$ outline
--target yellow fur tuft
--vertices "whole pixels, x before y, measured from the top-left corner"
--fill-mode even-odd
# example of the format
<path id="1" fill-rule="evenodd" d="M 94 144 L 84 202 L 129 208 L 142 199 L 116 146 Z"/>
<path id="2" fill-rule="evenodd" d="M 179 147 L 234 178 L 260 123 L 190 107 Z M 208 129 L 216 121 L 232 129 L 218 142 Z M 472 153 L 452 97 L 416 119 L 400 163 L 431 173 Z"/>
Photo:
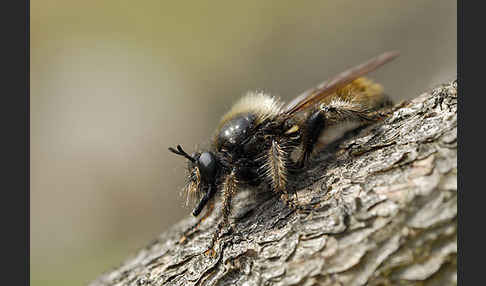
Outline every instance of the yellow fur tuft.
<path id="1" fill-rule="evenodd" d="M 375 104 L 383 99 L 383 89 L 382 85 L 378 84 L 367 78 L 361 77 L 353 81 L 349 84 L 341 88 L 336 91 L 336 95 L 342 100 L 349 100 L 358 103 L 374 106 Z"/>
<path id="2" fill-rule="evenodd" d="M 242 114 L 252 112 L 257 116 L 256 121 L 257 124 L 260 123 L 266 119 L 271 118 L 279 114 L 283 104 L 278 98 L 269 95 L 262 92 L 248 92 L 247 94 L 234 104 L 230 110 L 223 116 L 220 122 L 220 127 L 224 125 L 225 122 L 239 114 Z"/>

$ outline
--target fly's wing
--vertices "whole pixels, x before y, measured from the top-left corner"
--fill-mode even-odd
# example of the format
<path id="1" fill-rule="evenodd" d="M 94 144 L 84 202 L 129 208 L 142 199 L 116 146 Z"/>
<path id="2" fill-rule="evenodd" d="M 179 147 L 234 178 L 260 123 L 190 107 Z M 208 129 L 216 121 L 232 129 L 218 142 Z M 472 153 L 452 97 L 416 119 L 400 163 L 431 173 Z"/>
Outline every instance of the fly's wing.
<path id="1" fill-rule="evenodd" d="M 282 115 L 289 115 L 315 105 L 323 100 L 330 95 L 335 94 L 337 90 L 342 88 L 349 84 L 358 78 L 374 70 L 395 58 L 399 55 L 399 51 L 389 51 L 391 52 L 386 52 L 367 61 L 361 64 L 347 70 L 323 82 L 316 87 L 305 91 L 290 102 L 282 110 Z"/>

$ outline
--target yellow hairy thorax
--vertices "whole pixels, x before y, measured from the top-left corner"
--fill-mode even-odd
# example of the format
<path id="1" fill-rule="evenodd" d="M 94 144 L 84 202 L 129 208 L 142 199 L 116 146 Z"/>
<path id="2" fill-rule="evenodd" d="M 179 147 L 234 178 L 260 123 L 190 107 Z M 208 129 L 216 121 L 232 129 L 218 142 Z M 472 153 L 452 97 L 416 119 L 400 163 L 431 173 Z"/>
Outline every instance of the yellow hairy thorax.
<path id="1" fill-rule="evenodd" d="M 225 122 L 236 116 L 240 114 L 251 113 L 256 116 L 256 124 L 260 123 L 266 119 L 274 117 L 278 115 L 282 107 L 282 102 L 277 98 L 262 92 L 249 92 L 232 106 L 232 107 L 222 118 L 219 125 L 218 129 L 223 126 Z"/>

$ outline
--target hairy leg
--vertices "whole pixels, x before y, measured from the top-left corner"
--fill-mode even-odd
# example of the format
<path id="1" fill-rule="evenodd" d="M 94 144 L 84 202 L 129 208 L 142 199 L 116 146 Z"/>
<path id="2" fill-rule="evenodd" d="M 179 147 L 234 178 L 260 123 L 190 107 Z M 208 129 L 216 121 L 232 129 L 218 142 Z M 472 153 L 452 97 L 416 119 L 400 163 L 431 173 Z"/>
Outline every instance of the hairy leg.
<path id="1" fill-rule="evenodd" d="M 318 109 L 311 114 L 305 121 L 303 125 L 302 144 L 303 149 L 301 157 L 297 163 L 297 167 L 302 168 L 308 160 L 309 157 L 312 152 L 317 141 L 322 131 L 326 126 L 326 120 L 324 114 L 322 110 Z"/>
<path id="2" fill-rule="evenodd" d="M 236 173 L 234 169 L 225 179 L 223 183 L 222 190 L 223 190 L 222 195 L 222 205 L 221 214 L 222 218 L 218 225 L 217 224 L 217 229 L 212 238 L 209 249 L 206 252 L 206 254 L 213 256 L 215 255 L 214 247 L 214 243 L 218 240 L 223 228 L 229 224 L 229 217 L 231 214 L 231 205 L 232 199 L 236 192 L 237 188 L 237 184 Z"/>
<path id="3" fill-rule="evenodd" d="M 274 191 L 278 193 L 286 192 L 287 177 L 286 160 L 287 155 L 283 148 L 276 140 L 272 140 L 270 148 L 269 148 L 265 164 L 265 171 L 268 178 Z"/>
<path id="4" fill-rule="evenodd" d="M 392 103 L 388 96 L 382 94 L 380 101 L 373 102 L 376 105 L 366 105 L 359 101 L 348 100 L 337 98 L 325 104 L 323 104 L 310 115 L 303 123 L 303 151 L 297 165 L 299 168 L 303 167 L 308 160 L 323 130 L 327 127 L 335 126 L 341 122 L 355 122 L 365 124 L 373 123 L 386 117 L 389 113 Z"/>
<path id="5" fill-rule="evenodd" d="M 327 104 L 322 104 L 316 112 L 322 112 L 327 122 L 332 125 L 345 121 L 357 122 L 366 123 L 370 123 L 379 120 L 383 117 L 379 109 L 374 106 L 366 106 L 359 103 L 356 103 L 343 100 L 335 100 Z"/>
<path id="6" fill-rule="evenodd" d="M 282 143 L 280 143 L 275 139 L 271 141 L 271 145 L 266 155 L 266 161 L 264 165 L 264 173 L 270 183 L 272 188 L 275 193 L 280 194 L 280 198 L 286 203 L 286 205 L 294 209 L 296 208 L 296 204 L 289 196 L 287 188 L 287 178 L 288 174 L 287 167 L 288 153 Z"/>

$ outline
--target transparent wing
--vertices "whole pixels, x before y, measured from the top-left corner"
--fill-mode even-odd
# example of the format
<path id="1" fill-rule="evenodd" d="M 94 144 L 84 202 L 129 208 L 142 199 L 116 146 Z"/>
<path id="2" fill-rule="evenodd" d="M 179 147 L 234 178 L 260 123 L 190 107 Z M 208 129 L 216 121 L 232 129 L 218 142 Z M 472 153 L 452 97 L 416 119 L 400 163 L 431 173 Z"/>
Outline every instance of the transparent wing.
<path id="1" fill-rule="evenodd" d="M 399 51 L 389 51 L 375 57 L 361 64 L 347 70 L 323 82 L 316 87 L 305 91 L 290 102 L 282 109 L 282 114 L 286 115 L 290 115 L 296 112 L 303 110 L 316 104 L 323 100 L 326 97 L 336 92 L 336 90 L 345 86 L 354 80 L 366 74 L 375 70 L 379 67 L 399 56 Z"/>

